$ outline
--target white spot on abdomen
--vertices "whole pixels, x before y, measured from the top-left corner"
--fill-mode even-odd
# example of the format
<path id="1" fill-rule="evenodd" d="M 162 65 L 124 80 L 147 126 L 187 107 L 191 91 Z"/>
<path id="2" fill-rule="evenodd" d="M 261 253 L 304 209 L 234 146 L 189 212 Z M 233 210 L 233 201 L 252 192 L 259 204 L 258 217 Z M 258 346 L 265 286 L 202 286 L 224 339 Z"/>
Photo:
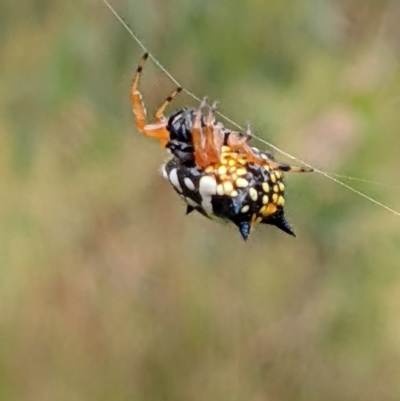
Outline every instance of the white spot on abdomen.
<path id="1" fill-rule="evenodd" d="M 168 175 L 166 170 L 165 163 L 161 168 L 161 173 L 164 179 L 168 180 Z"/>
<path id="2" fill-rule="evenodd" d="M 203 208 L 208 214 L 212 214 L 213 213 L 212 202 L 211 204 L 212 195 L 215 195 L 217 190 L 217 184 L 214 178 L 210 176 L 204 176 L 200 179 L 199 184 L 199 192 L 202 199 L 202 203 L 201 204 Z"/>
<path id="3" fill-rule="evenodd" d="M 190 178 L 186 177 L 184 179 L 184 183 L 188 189 L 193 191 L 195 188 L 193 181 Z"/>
<path id="4" fill-rule="evenodd" d="M 173 186 L 180 192 L 182 192 L 182 189 L 178 179 L 177 173 L 177 169 L 172 169 L 169 176 L 169 179 Z"/>
<path id="5" fill-rule="evenodd" d="M 241 212 L 243 213 L 247 213 L 249 210 L 250 209 L 249 205 L 246 205 L 242 207 Z"/>

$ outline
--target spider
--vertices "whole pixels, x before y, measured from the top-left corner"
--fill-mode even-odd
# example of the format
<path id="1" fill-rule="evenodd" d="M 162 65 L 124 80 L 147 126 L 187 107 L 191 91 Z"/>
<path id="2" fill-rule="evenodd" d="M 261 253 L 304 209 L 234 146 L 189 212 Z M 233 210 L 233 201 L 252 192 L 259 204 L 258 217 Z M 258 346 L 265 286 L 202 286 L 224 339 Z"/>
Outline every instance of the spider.
<path id="1" fill-rule="evenodd" d="M 156 138 L 162 147 L 167 149 L 173 157 L 165 163 L 161 170 L 163 175 L 172 185 L 175 191 L 183 198 L 187 205 L 187 214 L 196 211 L 209 218 L 215 217 L 232 222 L 237 226 L 244 240 L 248 238 L 252 227 L 258 223 L 274 225 L 290 235 L 296 236 L 284 216 L 284 195 L 283 172 L 311 172 L 312 169 L 294 166 L 276 162 L 270 153 L 251 147 L 248 143 L 252 136 L 249 124 L 244 133 L 228 129 L 214 117 L 218 102 L 213 103 L 209 109 L 208 114 L 204 116 L 203 111 L 207 105 L 207 98 L 203 99 L 197 109 L 185 107 L 178 110 L 167 118 L 164 114 L 165 109 L 182 90 L 179 86 L 168 96 L 155 113 L 155 123 L 147 124 L 147 113 L 138 89 L 142 71 L 149 54 L 145 53 L 142 57 L 136 70 L 131 90 L 131 102 L 138 130 L 144 135 Z"/>

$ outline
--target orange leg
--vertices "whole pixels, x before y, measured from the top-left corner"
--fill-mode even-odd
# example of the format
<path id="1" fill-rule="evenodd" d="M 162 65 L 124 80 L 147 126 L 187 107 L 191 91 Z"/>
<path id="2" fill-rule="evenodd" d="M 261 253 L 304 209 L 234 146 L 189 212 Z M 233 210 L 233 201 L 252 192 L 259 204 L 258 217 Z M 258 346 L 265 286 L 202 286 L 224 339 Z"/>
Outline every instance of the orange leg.
<path id="1" fill-rule="evenodd" d="M 148 53 L 145 53 L 142 57 L 137 68 L 135 73 L 131 90 L 131 100 L 134 116 L 135 114 L 137 128 L 141 133 L 146 134 L 144 129 L 146 124 L 146 119 L 147 113 L 142 101 L 142 96 L 138 90 L 139 82 L 142 70 L 145 64 L 148 57 Z"/>
<path id="2" fill-rule="evenodd" d="M 247 125 L 246 133 L 241 135 L 236 132 L 231 132 L 228 138 L 228 144 L 233 150 L 243 152 L 246 156 L 250 162 L 257 164 L 262 165 L 268 164 L 272 169 L 278 170 L 286 172 L 312 172 L 313 170 L 309 168 L 305 167 L 292 166 L 288 164 L 276 162 L 265 155 L 257 154 L 247 143 L 252 137 L 251 129 L 249 125 Z"/>
<path id="3" fill-rule="evenodd" d="M 251 148 L 247 143 L 252 137 L 251 128 L 250 130 L 250 125 L 247 125 L 246 132 L 245 134 L 234 131 L 230 131 L 227 141 L 228 145 L 232 150 L 237 151 L 245 154 L 249 162 L 261 165 L 267 162 Z"/>
<path id="4" fill-rule="evenodd" d="M 179 93 L 182 92 L 182 88 L 178 87 L 170 94 L 158 109 L 155 114 L 156 124 L 148 125 L 145 126 L 145 135 L 157 137 L 161 146 L 165 147 L 169 141 L 169 133 L 166 129 L 167 122 L 167 118 L 163 115 L 166 108 Z"/>
<path id="5" fill-rule="evenodd" d="M 169 95 L 158 109 L 155 115 L 155 119 L 157 123 L 165 122 L 166 118 L 164 115 L 164 112 L 166 108 L 173 100 L 178 94 L 182 92 L 183 88 L 182 87 L 178 87 Z"/>
<path id="6" fill-rule="evenodd" d="M 211 107 L 207 118 L 205 122 L 205 153 L 208 159 L 208 164 L 217 163 L 220 157 L 223 140 L 220 126 L 215 125 L 215 120 L 214 113 L 217 108 L 217 102 L 214 102 Z"/>
<path id="7" fill-rule="evenodd" d="M 149 137 L 157 138 L 161 147 L 165 148 L 170 139 L 170 135 L 168 130 L 166 128 L 166 123 L 161 123 L 157 124 L 146 124 L 142 133 Z"/>
<path id="8" fill-rule="evenodd" d="M 209 165 L 207 155 L 205 151 L 205 144 L 203 131 L 202 126 L 202 109 L 205 107 L 207 100 L 206 96 L 201 102 L 199 107 L 195 115 L 193 123 L 192 132 L 192 137 L 194 150 L 195 162 L 197 166 L 201 168 L 205 168 Z"/>
<path id="9" fill-rule="evenodd" d="M 148 57 L 148 53 L 145 53 L 142 57 L 136 70 L 133 81 L 130 94 L 133 112 L 135 116 L 136 124 L 139 131 L 144 135 L 157 138 L 161 146 L 164 147 L 169 140 L 169 133 L 166 127 L 166 121 L 162 114 L 165 107 L 165 101 L 160 108 L 161 109 L 161 113 L 157 115 L 162 116 L 158 119 L 156 124 L 147 124 L 147 113 L 142 100 L 142 96 L 139 91 L 138 88 L 142 70 Z M 180 93 L 177 89 L 170 95 L 168 99 L 172 97 L 176 96 L 175 92 Z"/>

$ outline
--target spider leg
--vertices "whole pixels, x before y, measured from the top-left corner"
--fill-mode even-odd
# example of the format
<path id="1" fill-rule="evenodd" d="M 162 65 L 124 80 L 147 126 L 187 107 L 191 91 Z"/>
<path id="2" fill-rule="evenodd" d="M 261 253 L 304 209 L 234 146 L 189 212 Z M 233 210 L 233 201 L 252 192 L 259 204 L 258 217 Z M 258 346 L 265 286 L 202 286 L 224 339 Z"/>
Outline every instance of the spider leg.
<path id="1" fill-rule="evenodd" d="M 227 143 L 230 148 L 234 151 L 239 151 L 244 154 L 247 158 L 249 162 L 261 165 L 265 164 L 267 160 L 265 160 L 250 147 L 247 143 L 251 138 L 252 136 L 249 125 L 248 124 L 245 134 L 234 131 L 230 131 L 227 138 Z"/>
<path id="2" fill-rule="evenodd" d="M 253 135 L 252 134 L 251 127 L 250 123 L 247 123 L 246 126 L 246 131 L 245 136 L 247 137 L 247 141 L 250 141 L 248 140 L 252 139 Z"/>
<path id="3" fill-rule="evenodd" d="M 270 167 L 277 170 L 285 172 L 303 173 L 303 172 L 307 173 L 315 171 L 312 168 L 306 167 L 295 166 L 284 163 L 279 163 L 265 159 Z"/>
<path id="4" fill-rule="evenodd" d="M 131 101 L 133 110 L 136 120 L 136 124 L 139 131 L 145 134 L 144 129 L 146 123 L 146 119 L 147 113 L 142 100 L 142 96 L 139 91 L 138 88 L 142 70 L 145 64 L 149 54 L 145 53 L 142 57 L 137 68 L 134 76 L 133 83 L 131 89 Z"/>
<path id="5" fill-rule="evenodd" d="M 166 122 L 161 122 L 163 123 L 148 124 L 144 126 L 144 128 L 142 132 L 145 136 L 157 138 L 161 147 L 165 148 L 170 139 L 170 135 L 168 130 L 166 128 Z"/>
<path id="6" fill-rule="evenodd" d="M 142 100 L 142 96 L 138 89 L 142 70 L 145 64 L 149 54 L 145 53 L 142 57 L 136 70 L 133 81 L 130 94 L 133 112 L 135 116 L 136 124 L 139 131 L 143 134 L 147 136 L 154 137 L 158 139 L 161 146 L 165 147 L 166 144 L 169 140 L 169 133 L 166 128 L 166 124 L 163 120 L 157 121 L 157 124 L 148 124 L 146 119 L 147 115 L 146 109 L 144 105 Z"/>
<path id="7" fill-rule="evenodd" d="M 223 143 L 223 135 L 221 135 L 221 127 L 216 125 L 215 124 L 215 120 L 214 113 L 217 108 L 218 102 L 215 101 L 210 108 L 209 113 L 205 122 L 205 152 L 208 158 L 208 164 L 212 163 L 216 163 L 219 161 L 221 150 Z"/>
<path id="8" fill-rule="evenodd" d="M 218 105 L 218 102 L 216 101 L 215 100 L 210 108 L 209 113 L 206 120 L 206 126 L 211 126 L 215 120 L 214 114 L 217 109 Z"/>
<path id="9" fill-rule="evenodd" d="M 207 96 L 201 102 L 199 107 L 195 114 L 192 130 L 192 134 L 193 146 L 194 150 L 195 162 L 199 168 L 204 168 L 209 165 L 207 155 L 205 152 L 205 147 L 203 135 L 202 124 L 202 110 L 205 106 L 207 101 Z"/>
<path id="10" fill-rule="evenodd" d="M 290 171 L 291 172 L 313 172 L 313 168 L 294 166 L 288 164 L 275 162 L 275 161 L 271 159 L 272 156 L 270 157 L 264 152 L 262 156 L 260 157 L 264 160 L 267 161 L 271 168 L 286 172 Z M 247 140 L 250 140 L 252 138 L 252 134 L 250 124 L 248 123 L 246 127 L 246 132 Z M 251 147 L 250 150 L 252 150 Z"/>
<path id="11" fill-rule="evenodd" d="M 250 161 L 254 163 L 263 165 L 267 164 L 271 169 L 277 170 L 285 172 L 293 172 L 297 173 L 306 172 L 312 172 L 313 170 L 312 168 L 295 166 L 284 163 L 280 163 L 275 161 L 271 159 L 265 154 L 260 155 L 255 152 L 246 142 L 242 146 L 242 150 Z"/>
<path id="12" fill-rule="evenodd" d="M 231 132 L 228 138 L 228 145 L 234 150 L 239 150 L 243 152 L 246 156 L 250 162 L 261 165 L 268 164 L 272 169 L 279 170 L 285 172 L 312 172 L 313 168 L 294 166 L 284 163 L 280 163 L 276 162 L 270 158 L 265 154 L 259 154 L 254 151 L 247 143 L 252 137 L 251 129 L 249 123 L 246 129 L 246 133 L 241 135 L 236 132 Z"/>
<path id="13" fill-rule="evenodd" d="M 165 100 L 155 113 L 155 119 L 157 123 L 164 122 L 166 119 L 164 115 L 164 112 L 166 108 L 173 100 L 178 94 L 182 92 L 183 88 L 181 87 L 177 87 Z"/>

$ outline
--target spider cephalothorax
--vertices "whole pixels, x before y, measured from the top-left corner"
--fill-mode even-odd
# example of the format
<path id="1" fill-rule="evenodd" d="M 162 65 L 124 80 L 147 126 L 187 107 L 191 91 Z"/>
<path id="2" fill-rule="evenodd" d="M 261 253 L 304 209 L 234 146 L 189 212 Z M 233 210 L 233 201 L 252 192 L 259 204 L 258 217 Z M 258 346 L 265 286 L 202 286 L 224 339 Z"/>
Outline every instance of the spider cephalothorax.
<path id="1" fill-rule="evenodd" d="M 180 160 L 182 164 L 189 166 L 195 166 L 194 151 L 191 130 L 193 118 L 194 118 L 194 110 L 183 108 L 174 113 L 168 120 L 166 128 L 170 134 L 170 138 L 166 146 L 170 150 L 172 154 Z"/>
<path id="2" fill-rule="evenodd" d="M 216 102 L 211 106 L 206 117 L 202 114 L 206 104 L 206 98 L 202 101 L 198 109 L 184 108 L 177 111 L 167 119 L 163 114 L 166 107 L 183 88 L 176 88 L 155 113 L 155 124 L 147 124 L 145 111 L 138 88 L 140 74 L 148 55 L 144 54 L 135 74 L 131 94 L 131 99 L 137 127 L 143 134 L 157 138 L 162 146 L 170 150 L 172 157 L 162 168 L 162 174 L 171 183 L 175 190 L 187 203 L 187 214 L 195 210 L 208 217 L 215 217 L 233 222 L 239 229 L 243 238 L 247 239 L 252 227 L 258 223 L 274 225 L 289 234 L 295 235 L 284 217 L 284 185 L 282 181 L 282 171 L 306 172 L 313 170 L 275 162 L 272 156 L 268 153 L 249 146 L 247 142 L 252 138 L 250 127 L 243 133 L 227 129 L 215 119 Z"/>

